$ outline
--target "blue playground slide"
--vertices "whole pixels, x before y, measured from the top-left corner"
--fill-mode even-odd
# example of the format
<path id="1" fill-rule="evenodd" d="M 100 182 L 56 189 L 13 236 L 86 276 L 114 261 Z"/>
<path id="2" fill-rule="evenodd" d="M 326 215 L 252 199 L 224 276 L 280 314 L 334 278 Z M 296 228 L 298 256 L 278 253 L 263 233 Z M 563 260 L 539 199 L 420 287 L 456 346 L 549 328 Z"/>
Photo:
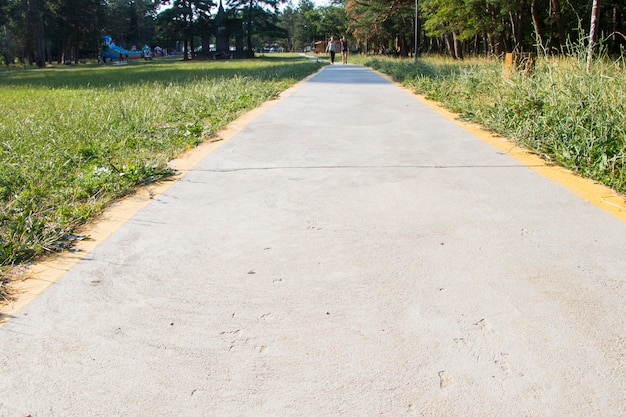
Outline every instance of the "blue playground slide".
<path id="1" fill-rule="evenodd" d="M 106 60 L 122 61 L 128 59 L 137 59 L 141 58 L 150 59 L 152 58 L 152 53 L 150 48 L 146 45 L 144 46 L 143 50 L 133 50 L 129 51 L 119 46 L 112 42 L 112 38 L 109 36 L 104 36 L 104 41 L 102 47 L 101 57 Z"/>

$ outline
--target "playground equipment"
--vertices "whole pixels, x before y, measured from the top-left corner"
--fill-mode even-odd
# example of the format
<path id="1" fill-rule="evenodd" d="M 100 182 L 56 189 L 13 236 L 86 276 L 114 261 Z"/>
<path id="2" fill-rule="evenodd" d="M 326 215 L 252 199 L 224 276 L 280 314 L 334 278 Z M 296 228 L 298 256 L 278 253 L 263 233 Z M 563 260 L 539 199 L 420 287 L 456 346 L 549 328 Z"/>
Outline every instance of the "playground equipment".
<path id="1" fill-rule="evenodd" d="M 152 59 L 152 50 L 146 45 L 144 45 L 143 50 L 136 50 L 134 47 L 129 51 L 115 44 L 110 36 L 104 36 L 103 40 L 101 56 L 104 61 L 108 60 L 121 61 L 125 61 L 129 59 L 137 59 L 141 58 L 148 59 Z"/>

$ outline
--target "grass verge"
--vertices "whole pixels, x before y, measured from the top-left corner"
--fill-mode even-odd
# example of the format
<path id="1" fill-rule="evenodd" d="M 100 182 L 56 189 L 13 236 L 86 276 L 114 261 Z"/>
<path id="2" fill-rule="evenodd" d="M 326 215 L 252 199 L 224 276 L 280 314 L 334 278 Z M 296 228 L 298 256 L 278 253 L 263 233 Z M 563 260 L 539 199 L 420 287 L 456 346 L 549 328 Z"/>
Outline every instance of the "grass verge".
<path id="1" fill-rule="evenodd" d="M 167 60 L 133 63 L 126 65 L 63 67 L 34 70 L 13 69 L 0 71 L 0 166 L 0 298 L 6 297 L 7 273 L 10 267 L 28 262 L 45 254 L 65 249 L 78 237 L 72 234 L 77 227 L 89 221 L 113 201 L 132 192 L 141 185 L 164 179 L 175 173 L 166 164 L 175 156 L 207 139 L 243 113 L 276 96 L 293 84 L 319 69 L 323 64 L 293 56 L 282 54 L 250 60 L 184 62 Z"/>

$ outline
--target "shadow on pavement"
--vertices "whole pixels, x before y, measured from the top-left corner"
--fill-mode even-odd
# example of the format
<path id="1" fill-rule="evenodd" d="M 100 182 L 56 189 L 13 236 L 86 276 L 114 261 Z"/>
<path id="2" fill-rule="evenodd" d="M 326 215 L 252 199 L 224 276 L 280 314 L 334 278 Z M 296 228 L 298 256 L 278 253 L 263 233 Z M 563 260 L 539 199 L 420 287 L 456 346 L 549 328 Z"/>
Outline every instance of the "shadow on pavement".
<path id="1" fill-rule="evenodd" d="M 331 83 L 376 84 L 389 84 L 389 81 L 367 68 L 355 65 L 337 63 L 327 66 L 321 71 L 309 80 L 309 82 L 318 83 Z"/>

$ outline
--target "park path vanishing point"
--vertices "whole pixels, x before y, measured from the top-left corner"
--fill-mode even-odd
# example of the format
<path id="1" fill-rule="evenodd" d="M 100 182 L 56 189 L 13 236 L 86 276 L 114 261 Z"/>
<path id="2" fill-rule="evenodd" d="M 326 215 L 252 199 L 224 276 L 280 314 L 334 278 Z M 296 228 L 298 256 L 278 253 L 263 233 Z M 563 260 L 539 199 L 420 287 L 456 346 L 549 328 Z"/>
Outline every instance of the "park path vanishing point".
<path id="1" fill-rule="evenodd" d="M 369 69 L 352 65 L 332 65 L 309 77 L 146 205 L 49 288 L 0 328 L 0 417 L 135 416 L 261 416 L 559 416 L 626 416 L 626 256 L 626 223 L 492 145 Z"/>

